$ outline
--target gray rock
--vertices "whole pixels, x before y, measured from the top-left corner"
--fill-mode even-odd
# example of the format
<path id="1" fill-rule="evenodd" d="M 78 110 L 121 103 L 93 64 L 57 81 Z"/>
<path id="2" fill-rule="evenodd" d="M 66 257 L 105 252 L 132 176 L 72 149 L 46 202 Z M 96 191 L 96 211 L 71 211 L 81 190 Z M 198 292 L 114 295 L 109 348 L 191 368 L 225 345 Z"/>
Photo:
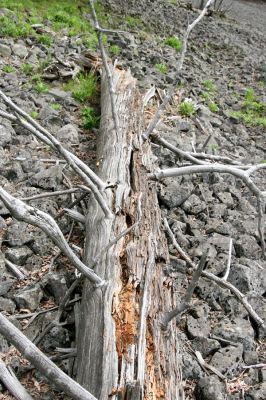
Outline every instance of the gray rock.
<path id="1" fill-rule="evenodd" d="M 7 341 L 1 334 L 0 336 L 0 352 L 3 353 L 7 352 L 9 348 L 9 346 Z M 0 387 L 0 391 L 1 393 L 1 389 Z"/>
<path id="2" fill-rule="evenodd" d="M 15 44 L 12 47 L 13 54 L 19 57 L 19 58 L 23 58 L 27 57 L 28 53 L 27 47 L 21 44 L 17 44 L 19 43 Z"/>
<path id="3" fill-rule="evenodd" d="M 166 186 L 165 186 L 161 188 L 159 193 L 158 194 L 160 200 L 166 207 L 170 208 L 174 208 L 180 206 L 187 198 L 190 194 L 193 189 L 193 187 L 192 183 L 186 183 L 181 187 L 178 179 L 174 179 L 168 178 L 169 179 L 165 179 Z"/>
<path id="4" fill-rule="evenodd" d="M 216 340 L 204 337 L 198 337 L 194 339 L 190 342 L 190 343 L 195 351 L 199 351 L 202 355 L 204 359 L 206 357 L 211 354 L 212 354 L 221 348 L 221 347 L 220 343 Z"/>
<path id="5" fill-rule="evenodd" d="M 228 281 L 238 288 L 244 294 L 248 292 L 253 291 L 259 294 L 263 294 L 265 290 L 264 283 L 264 274 L 265 276 L 264 270 L 262 270 L 255 264 L 251 262 L 249 267 L 239 264 L 232 264 L 229 275 Z"/>
<path id="6" fill-rule="evenodd" d="M 14 312 L 16 308 L 16 304 L 10 299 L 5 298 L 1 297 L 0 298 L 0 309 L 1 311 L 5 311 L 9 313 L 14 313 Z"/>
<path id="7" fill-rule="evenodd" d="M 0 282 L 0 296 L 6 295 L 12 286 L 13 285 L 13 281 L 3 281 L 5 282 Z"/>
<path id="8" fill-rule="evenodd" d="M 70 98 L 70 93 L 64 91 L 57 88 L 54 88 L 49 90 L 49 94 L 51 95 L 58 101 L 64 102 L 65 100 Z"/>
<path id="9" fill-rule="evenodd" d="M 266 382 L 263 382 L 263 383 L 256 385 L 248 390 L 246 394 L 245 395 L 245 400 L 265 400 L 266 398 Z"/>
<path id="10" fill-rule="evenodd" d="M 64 276 L 53 273 L 46 275 L 45 281 L 42 285 L 45 291 L 47 292 L 54 297 L 57 304 L 59 304 L 65 294 L 67 290 L 67 288 L 66 281 Z"/>
<path id="11" fill-rule="evenodd" d="M 239 346 L 229 346 L 219 349 L 213 356 L 211 360 L 210 364 L 219 370 L 222 374 L 226 374 L 228 376 L 234 376 L 236 372 L 239 368 L 239 364 L 243 362 L 242 358 L 243 354 L 243 348 L 242 344 L 237 345 Z"/>
<path id="12" fill-rule="evenodd" d="M 183 379 L 198 379 L 204 376 L 204 373 L 197 361 L 191 354 L 187 353 L 185 353 L 182 357 L 182 375 Z"/>
<path id="13" fill-rule="evenodd" d="M 9 225 L 7 233 L 7 241 L 10 246 L 22 246 L 29 243 L 33 241 L 33 234 L 30 227 L 27 223 L 15 220 L 14 219 L 10 225 Z"/>
<path id="14" fill-rule="evenodd" d="M 1 44 L 0 42 L 0 56 L 3 57 L 7 57 L 11 56 L 12 51 L 11 50 L 10 46 L 8 46 L 4 44 Z"/>
<path id="15" fill-rule="evenodd" d="M 198 214 L 202 212 L 206 209 L 207 206 L 206 206 L 205 202 L 201 201 L 199 197 L 197 195 L 193 194 L 183 203 L 182 207 L 187 213 L 192 214 Z"/>
<path id="16" fill-rule="evenodd" d="M 62 171 L 62 167 L 60 166 L 53 166 L 49 168 L 41 171 L 30 178 L 30 183 L 34 186 L 40 187 L 44 189 L 49 189 L 56 190 L 58 186 L 62 181 L 63 180 Z"/>
<path id="17" fill-rule="evenodd" d="M 47 236 L 44 232 L 37 230 L 34 234 L 34 241 L 31 245 L 31 248 L 34 253 L 39 256 L 48 255 L 50 251 L 54 248 L 55 245 L 54 244 Z"/>
<path id="18" fill-rule="evenodd" d="M 12 262 L 18 265 L 22 265 L 26 262 L 27 258 L 31 256 L 32 255 L 32 251 L 26 246 L 22 246 L 20 247 L 16 247 L 7 249 L 5 253 L 5 256 Z"/>
<path id="19" fill-rule="evenodd" d="M 30 311 L 35 311 L 38 307 L 43 296 L 42 290 L 41 289 L 39 285 L 37 285 L 34 287 L 29 289 L 25 289 L 19 293 L 14 294 L 14 299 L 17 304 L 19 308 L 24 308 L 32 310 Z"/>
<path id="20" fill-rule="evenodd" d="M 253 365 L 258 363 L 258 353 L 256 351 L 248 350 L 246 351 L 244 351 L 244 353 L 243 358 L 246 365 Z"/>
<path id="21" fill-rule="evenodd" d="M 201 316 L 197 318 L 192 317 L 194 316 L 188 315 L 187 318 L 187 330 L 188 336 L 190 339 L 206 337 L 209 335 L 210 331 L 210 326 L 208 321 L 207 316 Z"/>
<path id="22" fill-rule="evenodd" d="M 25 175 L 19 162 L 10 162 L 6 164 L 4 169 L 0 171 L 3 176 L 7 179 L 11 181 L 15 181 L 19 182 L 25 179 Z"/>
<path id="23" fill-rule="evenodd" d="M 72 143 L 70 144 L 77 144 L 79 143 L 78 132 L 77 127 L 71 124 L 67 124 L 56 132 L 56 136 L 59 141 L 66 144 Z"/>
<path id="24" fill-rule="evenodd" d="M 5 220 L 0 216 L 0 247 L 1 245 L 6 233 L 7 227 Z"/>
<path id="25" fill-rule="evenodd" d="M 223 192 L 221 193 L 217 193 L 217 196 L 222 203 L 223 203 L 228 207 L 233 207 L 234 205 L 234 201 L 232 197 L 231 193 L 227 192 Z"/>
<path id="26" fill-rule="evenodd" d="M 3 147 L 4 147 L 12 141 L 12 130 L 7 127 L 7 126 L 0 124 L 0 146 Z"/>
<path id="27" fill-rule="evenodd" d="M 244 234 L 234 243 L 234 247 L 236 252 L 237 257 L 245 257 L 253 259 L 259 259 L 261 255 L 261 248 L 258 244 L 256 240 L 253 236 L 251 236 Z"/>
<path id="28" fill-rule="evenodd" d="M 195 390 L 195 395 L 197 400 L 225 400 L 226 393 L 224 384 L 220 381 L 218 377 L 214 375 L 212 375 L 208 377 L 201 378 L 197 384 Z"/>
<path id="29" fill-rule="evenodd" d="M 254 347 L 254 332 L 252 327 L 249 321 L 241 318 L 235 317 L 234 321 L 230 321 L 227 317 L 224 317 L 214 328 L 212 333 L 225 339 L 230 340 L 236 343 L 242 343 L 244 347 L 244 350 L 252 350 Z"/>

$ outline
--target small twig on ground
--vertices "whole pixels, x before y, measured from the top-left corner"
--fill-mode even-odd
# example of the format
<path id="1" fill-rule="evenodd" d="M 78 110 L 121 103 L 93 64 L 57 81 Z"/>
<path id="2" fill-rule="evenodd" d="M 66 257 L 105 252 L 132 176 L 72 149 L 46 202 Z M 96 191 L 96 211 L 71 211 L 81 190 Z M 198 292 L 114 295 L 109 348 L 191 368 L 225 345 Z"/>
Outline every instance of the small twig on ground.
<path id="1" fill-rule="evenodd" d="M 5 263 L 7 267 L 17 278 L 23 280 L 21 279 L 26 279 L 27 277 L 26 273 L 23 270 L 23 272 L 18 268 L 20 267 L 14 264 L 6 258 L 5 259 Z"/>
<path id="2" fill-rule="evenodd" d="M 78 187 L 76 188 L 65 190 L 52 192 L 42 193 L 28 197 L 22 198 L 20 198 L 20 200 L 25 201 L 29 201 L 43 198 L 55 196 L 59 196 L 67 194 L 70 194 L 78 192 L 82 192 L 82 189 Z"/>
<path id="3" fill-rule="evenodd" d="M 259 364 L 250 365 L 246 366 L 242 366 L 243 369 L 249 369 L 254 368 L 252 369 L 266 368 L 266 364 L 265 363 L 261 363 Z"/>
<path id="4" fill-rule="evenodd" d="M 179 307 L 178 307 L 171 311 L 166 313 L 162 318 L 161 323 L 161 325 L 163 329 L 167 329 L 167 327 L 170 321 L 174 318 L 180 315 L 187 310 L 190 306 L 191 300 L 192 300 L 192 296 L 201 275 L 204 267 L 206 263 L 207 256 L 207 252 L 205 252 L 202 256 L 200 260 L 199 264 L 194 272 L 192 279 L 190 283 Z M 165 218 L 165 223 L 168 224 L 167 220 Z"/>
<path id="5" fill-rule="evenodd" d="M 265 321 L 257 314 L 253 308 L 249 303 L 246 298 L 235 286 L 221 278 L 218 277 L 211 273 L 204 270 L 202 273 L 202 277 L 206 278 L 214 282 L 218 285 L 223 288 L 229 289 L 230 291 L 239 301 L 245 308 L 252 319 L 256 322 L 259 327 L 260 325 L 265 332 L 266 330 Z M 197 266 L 191 259 L 184 251 L 177 242 L 174 235 L 169 226 L 168 221 L 165 226 L 174 246 L 179 253 L 182 258 L 187 262 L 189 266 L 196 270 Z"/>
<path id="6" fill-rule="evenodd" d="M 199 351 L 194 351 L 195 355 L 200 365 L 203 369 L 207 369 L 211 371 L 215 374 L 221 379 L 225 381 L 226 379 L 226 377 L 224 375 L 220 373 L 220 371 L 211 365 L 207 363 L 206 363 L 201 354 Z"/>
<path id="7" fill-rule="evenodd" d="M 29 394 L 16 377 L 15 375 L 10 373 L 10 372 L 4 363 L 3 363 L 0 358 L 0 380 L 14 397 L 19 400 L 33 400 L 32 396 Z"/>
<path id="8" fill-rule="evenodd" d="M 221 278 L 226 281 L 228 278 L 230 271 L 231 264 L 232 250 L 232 246 L 233 242 L 232 238 L 230 238 L 229 245 L 228 259 L 227 266 L 224 276 Z"/>

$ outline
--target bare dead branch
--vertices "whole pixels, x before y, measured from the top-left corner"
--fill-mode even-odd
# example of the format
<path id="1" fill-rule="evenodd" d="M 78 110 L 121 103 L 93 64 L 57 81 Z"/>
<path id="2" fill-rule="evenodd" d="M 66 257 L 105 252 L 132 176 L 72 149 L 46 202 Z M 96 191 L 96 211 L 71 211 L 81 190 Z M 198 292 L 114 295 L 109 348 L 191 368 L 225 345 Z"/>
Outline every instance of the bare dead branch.
<path id="1" fill-rule="evenodd" d="M 233 242 L 232 238 L 230 238 L 229 245 L 228 259 L 227 263 L 227 267 L 224 275 L 222 279 L 227 280 L 229 275 L 231 264 L 232 250 L 232 246 Z"/>
<path id="2" fill-rule="evenodd" d="M 183 298 L 181 303 L 180 306 L 171 311 L 166 313 L 162 318 L 161 322 L 161 326 L 165 329 L 166 329 L 170 321 L 174 318 L 178 316 L 189 308 L 192 298 L 193 293 L 195 289 L 201 275 L 204 267 L 206 263 L 207 256 L 207 252 L 205 252 L 202 256 L 200 260 L 199 264 L 194 272 L 192 279 Z M 167 224 L 169 228 L 169 226 L 167 221 L 165 217 L 164 221 L 165 225 Z"/>
<path id="3" fill-rule="evenodd" d="M 34 207 L 27 205 L 20 200 L 17 199 L 4 190 L 1 186 L 0 188 L 0 198 L 11 213 L 16 219 L 21 220 L 30 224 L 38 227 L 46 233 L 51 239 L 68 258 L 73 265 L 90 280 L 97 286 L 103 286 L 105 283 L 100 277 L 96 275 L 94 271 L 89 268 L 84 264 L 82 262 L 70 248 L 60 229 L 53 218 L 49 214 L 45 213 Z"/>
<path id="4" fill-rule="evenodd" d="M 14 397 L 18 400 L 33 400 L 32 396 L 29 394 L 16 377 L 15 375 L 11 374 L 5 364 L 0 359 L 0 380 Z"/>
<path id="5" fill-rule="evenodd" d="M 75 188 L 66 190 L 51 192 L 43 193 L 36 195 L 28 197 L 22 198 L 19 199 L 22 201 L 29 201 L 44 198 L 48 197 L 57 196 L 74 193 L 79 192 L 83 191 L 82 190 L 81 188 Z"/>
<path id="6" fill-rule="evenodd" d="M 266 364 L 265 363 L 261 363 L 259 364 L 250 365 L 246 366 L 242 366 L 243 369 L 251 369 L 251 368 L 253 369 L 266 368 Z"/>
<path id="7" fill-rule="evenodd" d="M 211 273 L 204 270 L 202 273 L 202 277 L 206 278 L 214 282 L 219 286 L 226 289 L 229 289 L 231 293 L 235 296 L 244 307 L 247 311 L 251 318 L 256 322 L 258 326 L 261 326 L 266 331 L 266 326 L 264 320 L 260 318 L 253 308 L 246 299 L 245 295 L 240 292 L 235 286 L 221 278 L 218 277 Z M 170 228 L 167 231 L 172 241 L 174 246 L 181 256 L 188 264 L 191 267 L 196 271 L 197 266 L 191 259 L 184 251 L 177 242 L 173 233 Z"/>
<path id="8" fill-rule="evenodd" d="M 19 279 L 26 279 L 27 277 L 27 276 L 24 271 L 22 272 L 17 265 L 16 265 L 7 259 L 5 257 L 5 263 L 8 269 Z"/>
<path id="9" fill-rule="evenodd" d="M 156 127 L 160 119 L 162 114 L 171 100 L 176 90 L 177 83 L 179 82 L 181 74 L 180 74 L 183 67 L 184 62 L 187 49 L 188 39 L 190 34 L 193 29 L 200 21 L 206 13 L 209 7 L 215 0 L 208 0 L 204 8 L 198 17 L 188 26 L 184 36 L 182 50 L 181 54 L 176 70 L 176 78 L 172 86 L 164 98 L 163 101 L 157 110 L 154 117 L 150 123 L 146 131 L 143 135 L 143 139 L 147 140 Z"/>
<path id="10" fill-rule="evenodd" d="M 207 363 L 206 363 L 201 354 L 199 351 L 195 351 L 195 355 L 200 365 L 204 370 L 205 368 L 211 371 L 215 374 L 221 379 L 225 381 L 226 379 L 226 378 L 222 373 L 221 375 L 220 371 L 211 365 Z"/>
<path id="11" fill-rule="evenodd" d="M 97 400 L 95 397 L 62 371 L 46 356 L 16 327 L 0 312 L 0 333 L 20 351 L 24 356 L 28 360 L 47 378 L 49 382 L 53 383 L 56 387 L 64 391 L 68 395 L 75 400 Z"/>

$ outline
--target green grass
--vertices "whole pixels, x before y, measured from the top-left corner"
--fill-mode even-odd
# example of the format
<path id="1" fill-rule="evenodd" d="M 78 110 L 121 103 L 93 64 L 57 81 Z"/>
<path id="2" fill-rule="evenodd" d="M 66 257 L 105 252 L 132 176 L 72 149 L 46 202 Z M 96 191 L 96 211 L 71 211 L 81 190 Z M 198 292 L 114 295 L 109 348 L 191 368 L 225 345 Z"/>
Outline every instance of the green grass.
<path id="1" fill-rule="evenodd" d="M 121 50 L 121 48 L 117 45 L 112 45 L 109 47 L 109 51 L 112 56 L 116 56 L 120 54 Z"/>
<path id="2" fill-rule="evenodd" d="M 88 73 L 90 74 L 80 74 L 77 79 L 73 80 L 71 80 L 64 85 L 64 90 L 69 91 L 71 92 L 74 99 L 77 100 L 82 103 L 91 98 L 94 96 L 97 90 L 97 81 L 96 76 L 92 73 Z"/>
<path id="3" fill-rule="evenodd" d="M 28 63 L 24 64 L 23 64 L 21 68 L 23 73 L 27 75 L 28 75 L 32 74 L 33 70 L 33 65 Z"/>
<path id="4" fill-rule="evenodd" d="M 33 119 L 37 119 L 39 115 L 37 111 L 32 111 L 30 114 L 30 115 Z"/>
<path id="5" fill-rule="evenodd" d="M 44 35 L 38 35 L 37 37 L 37 41 L 42 44 L 47 45 L 45 46 L 51 47 L 51 46 L 53 42 L 53 38 L 51 36 L 43 34 Z"/>
<path id="6" fill-rule="evenodd" d="M 88 129 L 97 128 L 99 127 L 100 118 L 96 113 L 93 107 L 84 107 L 82 111 L 81 110 L 81 114 L 83 117 L 83 124 L 84 128 Z"/>
<path id="7" fill-rule="evenodd" d="M 47 93 L 49 89 L 49 85 L 48 85 L 42 81 L 40 80 L 38 80 L 34 86 L 33 84 L 33 88 L 36 92 L 40 94 L 45 93 Z"/>
<path id="8" fill-rule="evenodd" d="M 238 119 L 248 126 L 261 126 L 266 127 L 266 103 L 260 101 L 255 93 L 254 89 L 248 88 L 245 93 L 245 97 L 240 111 L 231 112 L 232 116 Z"/>
<path id="9" fill-rule="evenodd" d="M 211 100 L 211 96 L 209 92 L 203 91 L 205 92 L 203 92 L 200 94 L 201 98 L 207 101 Z"/>
<path id="10" fill-rule="evenodd" d="M 219 106 L 214 102 L 212 101 L 208 103 L 208 107 L 211 112 L 215 113 L 219 112 Z"/>
<path id="11" fill-rule="evenodd" d="M 57 111 L 61 110 L 62 106 L 60 104 L 56 103 L 52 103 L 50 106 L 51 108 Z"/>
<path id="12" fill-rule="evenodd" d="M 15 71 L 15 68 L 11 65 L 6 65 L 2 68 L 3 72 L 7 73 L 11 73 Z"/>
<path id="13" fill-rule="evenodd" d="M 194 104 L 189 100 L 185 100 L 181 102 L 179 106 L 179 111 L 182 116 L 190 117 L 194 114 L 196 110 Z"/>
<path id="14" fill-rule="evenodd" d="M 164 42 L 164 44 L 169 46 L 175 49 L 177 51 L 175 52 L 180 52 L 182 48 L 182 42 L 179 38 L 175 37 L 171 37 L 167 38 Z"/>
<path id="15" fill-rule="evenodd" d="M 125 21 L 130 28 L 136 28 L 142 26 L 143 23 L 140 17 L 134 16 L 126 16 L 125 19 Z"/>
<path id="16" fill-rule="evenodd" d="M 164 74 L 168 71 L 168 69 L 166 65 L 161 63 L 157 63 L 156 65 L 155 63 L 155 68 L 160 72 Z"/>
<path id="17" fill-rule="evenodd" d="M 206 91 L 210 92 L 214 92 L 218 89 L 216 89 L 216 86 L 213 81 L 214 80 L 209 79 L 207 81 L 206 79 L 203 83 L 203 85 Z"/>

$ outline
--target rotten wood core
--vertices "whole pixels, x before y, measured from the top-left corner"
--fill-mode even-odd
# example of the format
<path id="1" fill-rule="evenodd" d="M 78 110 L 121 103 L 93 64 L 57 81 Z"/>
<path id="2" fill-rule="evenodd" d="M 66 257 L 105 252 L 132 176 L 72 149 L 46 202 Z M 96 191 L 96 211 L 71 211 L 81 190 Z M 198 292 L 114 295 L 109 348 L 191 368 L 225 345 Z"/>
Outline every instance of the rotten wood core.
<path id="1" fill-rule="evenodd" d="M 113 80 L 115 91 L 115 102 L 119 123 L 118 133 L 114 128 L 111 110 L 107 79 L 104 72 L 102 78 L 101 123 L 97 157 L 99 165 L 97 173 L 101 179 L 111 185 L 103 194 L 108 205 L 115 215 L 115 219 L 106 219 L 99 205 L 92 196 L 86 219 L 85 265 L 90 265 L 99 252 L 116 236 L 138 220 L 138 202 L 141 196 L 141 220 L 130 232 L 109 249 L 95 267 L 95 272 L 109 284 L 104 288 L 96 288 L 87 280 L 84 286 L 81 307 L 80 323 L 77 341 L 78 345 L 77 365 L 78 369 L 78 381 L 100 400 L 112 399 L 137 400 L 181 399 L 182 395 L 177 326 L 172 320 L 166 333 L 160 329 L 160 321 L 162 314 L 176 307 L 174 289 L 164 274 L 163 267 L 169 260 L 167 242 L 161 226 L 161 214 L 158 202 L 155 184 L 148 182 L 147 174 L 155 171 L 155 160 L 149 142 L 142 140 L 143 114 L 143 103 L 135 80 L 129 73 L 116 68 L 113 72 Z"/>

